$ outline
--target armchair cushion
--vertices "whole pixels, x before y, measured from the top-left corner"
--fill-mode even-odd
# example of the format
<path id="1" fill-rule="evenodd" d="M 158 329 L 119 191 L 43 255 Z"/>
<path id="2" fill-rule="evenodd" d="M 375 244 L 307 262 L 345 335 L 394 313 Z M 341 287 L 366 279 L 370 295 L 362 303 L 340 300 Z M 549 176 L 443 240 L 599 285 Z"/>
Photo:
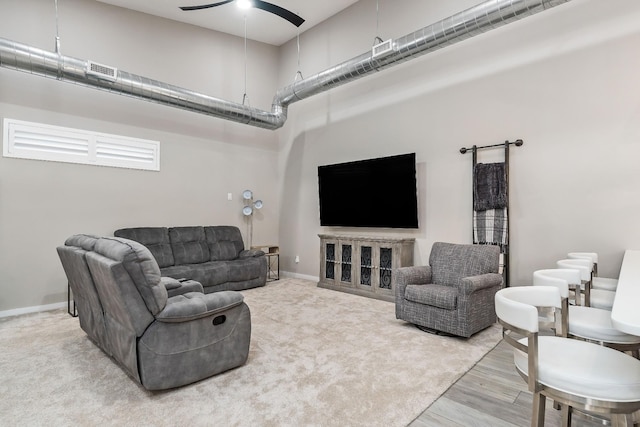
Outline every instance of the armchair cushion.
<path id="1" fill-rule="evenodd" d="M 457 304 L 458 288 L 449 286 L 431 284 L 429 285 L 407 285 L 405 292 L 405 299 L 411 301 L 418 303 L 450 310 L 454 310 Z"/>

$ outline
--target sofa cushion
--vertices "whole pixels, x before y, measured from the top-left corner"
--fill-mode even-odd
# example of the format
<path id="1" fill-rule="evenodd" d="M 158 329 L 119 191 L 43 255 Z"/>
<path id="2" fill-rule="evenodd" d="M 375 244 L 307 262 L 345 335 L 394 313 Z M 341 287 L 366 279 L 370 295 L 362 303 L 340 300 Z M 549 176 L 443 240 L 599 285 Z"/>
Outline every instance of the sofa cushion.
<path id="1" fill-rule="evenodd" d="M 204 226 L 206 239 L 209 248 L 211 261 L 217 261 L 232 260 L 237 258 L 239 254 L 244 248 L 242 236 L 238 227 L 232 226 Z"/>
<path id="2" fill-rule="evenodd" d="M 191 226 L 187 227 L 177 227 L 169 228 L 169 236 L 175 262 L 175 265 L 192 264 L 196 264 L 206 262 L 210 260 L 209 248 L 205 239 L 204 227 L 200 226 Z"/>
<path id="3" fill-rule="evenodd" d="M 453 310 L 456 309 L 457 303 L 457 297 L 458 293 L 457 288 L 449 286 L 430 284 L 432 285 L 406 285 L 404 299 L 417 303 L 436 307 L 449 310 Z"/>
<path id="4" fill-rule="evenodd" d="M 210 261 L 205 263 L 186 265 L 177 265 L 161 269 L 162 275 L 178 279 L 183 278 L 187 278 L 201 283 L 204 288 L 225 283 L 229 281 L 229 267 L 227 262 Z"/>
<path id="5" fill-rule="evenodd" d="M 168 227 L 139 227 L 137 228 L 128 228 L 116 230 L 114 236 L 128 239 L 136 241 L 142 244 L 148 248 L 156 260 L 160 268 L 174 265 L 174 259 L 169 237 Z"/>

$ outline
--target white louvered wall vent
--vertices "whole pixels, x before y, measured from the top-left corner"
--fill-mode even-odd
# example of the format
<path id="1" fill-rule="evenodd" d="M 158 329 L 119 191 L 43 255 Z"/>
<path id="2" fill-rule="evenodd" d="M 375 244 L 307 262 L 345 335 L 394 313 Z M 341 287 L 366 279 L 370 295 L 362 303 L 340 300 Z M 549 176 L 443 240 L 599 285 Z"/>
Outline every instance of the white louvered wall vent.
<path id="1" fill-rule="evenodd" d="M 4 118 L 4 126 L 3 153 L 4 157 L 65 162 L 114 167 L 160 171 L 160 142 L 107 134 Z"/>

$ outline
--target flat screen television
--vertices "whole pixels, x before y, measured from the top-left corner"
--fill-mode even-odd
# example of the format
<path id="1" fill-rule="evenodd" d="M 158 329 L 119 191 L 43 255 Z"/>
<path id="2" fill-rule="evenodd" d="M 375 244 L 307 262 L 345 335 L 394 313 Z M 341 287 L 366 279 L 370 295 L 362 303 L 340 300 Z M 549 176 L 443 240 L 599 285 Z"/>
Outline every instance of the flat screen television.
<path id="1" fill-rule="evenodd" d="M 322 226 L 365 227 L 378 228 L 418 228 L 417 189 L 415 153 L 320 166 L 318 168 L 320 222 Z"/>

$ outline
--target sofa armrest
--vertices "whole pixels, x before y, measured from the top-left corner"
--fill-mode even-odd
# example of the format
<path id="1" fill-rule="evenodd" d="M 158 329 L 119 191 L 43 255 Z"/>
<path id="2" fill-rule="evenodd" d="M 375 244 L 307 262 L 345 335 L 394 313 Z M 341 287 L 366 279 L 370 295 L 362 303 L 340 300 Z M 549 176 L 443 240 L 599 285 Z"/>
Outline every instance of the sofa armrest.
<path id="1" fill-rule="evenodd" d="M 248 250 L 243 250 L 239 253 L 238 258 L 247 258 L 264 256 L 265 252 L 261 250 L 255 249 L 250 249 Z"/>
<path id="2" fill-rule="evenodd" d="M 503 279 L 502 275 L 495 273 L 489 273 L 481 275 L 472 276 L 461 279 L 459 287 L 461 292 L 464 294 L 470 294 L 481 289 L 489 288 L 494 287 L 502 287 Z"/>
<path id="3" fill-rule="evenodd" d="M 229 309 L 239 305 L 243 303 L 243 295 L 235 291 L 221 291 L 208 294 L 204 294 L 199 292 L 191 292 L 169 298 L 165 307 L 155 318 L 159 321 L 169 323 L 176 323 L 185 322 L 200 318 L 214 315 L 222 313 Z"/>
<path id="4" fill-rule="evenodd" d="M 203 287 L 199 282 L 191 280 L 183 279 L 177 280 L 173 278 L 167 277 L 161 277 L 161 282 L 165 287 L 168 293 L 168 297 L 172 297 L 178 295 L 182 295 L 189 292 L 197 292 L 204 293 Z"/>

